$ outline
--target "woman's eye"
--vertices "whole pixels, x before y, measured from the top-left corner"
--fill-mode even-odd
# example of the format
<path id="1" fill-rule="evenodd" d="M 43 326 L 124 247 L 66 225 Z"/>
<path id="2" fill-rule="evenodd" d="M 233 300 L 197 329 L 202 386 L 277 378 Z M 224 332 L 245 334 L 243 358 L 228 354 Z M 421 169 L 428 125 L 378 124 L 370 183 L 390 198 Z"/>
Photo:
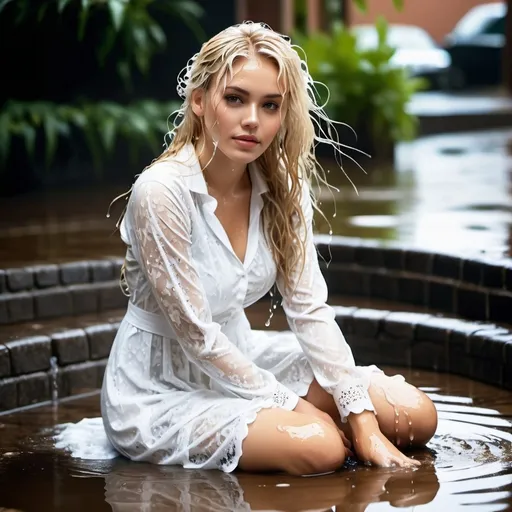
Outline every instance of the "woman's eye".
<path id="1" fill-rule="evenodd" d="M 270 110 L 277 110 L 279 109 L 279 105 L 278 104 L 273 102 L 269 102 L 264 105 L 264 107 Z"/>
<path id="2" fill-rule="evenodd" d="M 238 96 L 232 95 L 227 95 L 226 97 L 225 95 L 225 100 L 229 103 L 237 103 L 241 102 L 241 100 Z"/>

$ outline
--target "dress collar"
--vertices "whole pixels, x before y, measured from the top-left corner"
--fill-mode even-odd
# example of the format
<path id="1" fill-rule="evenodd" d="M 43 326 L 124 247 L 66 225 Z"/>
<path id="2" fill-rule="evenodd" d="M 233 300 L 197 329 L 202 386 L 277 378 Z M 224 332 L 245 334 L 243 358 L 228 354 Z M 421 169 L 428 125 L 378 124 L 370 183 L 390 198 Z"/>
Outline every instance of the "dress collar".
<path id="1" fill-rule="evenodd" d="M 188 169 L 182 175 L 185 182 L 190 191 L 199 194 L 209 195 L 203 173 L 202 173 L 199 162 L 192 144 L 187 144 L 181 149 L 175 157 L 175 161 L 183 165 Z M 261 195 L 268 192 L 268 185 L 257 162 L 253 162 L 248 166 L 253 192 L 254 194 Z"/>

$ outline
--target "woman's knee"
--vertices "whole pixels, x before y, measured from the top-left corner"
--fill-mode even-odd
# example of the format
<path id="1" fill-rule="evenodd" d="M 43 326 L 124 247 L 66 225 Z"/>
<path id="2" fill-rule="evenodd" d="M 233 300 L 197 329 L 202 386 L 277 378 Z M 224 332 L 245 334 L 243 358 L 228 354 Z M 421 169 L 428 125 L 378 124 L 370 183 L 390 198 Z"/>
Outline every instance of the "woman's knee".
<path id="1" fill-rule="evenodd" d="M 294 445 L 294 455 L 289 459 L 291 464 L 290 472 L 295 474 L 302 475 L 324 473 L 334 471 L 341 467 L 345 461 L 346 457 L 346 451 L 342 440 L 338 432 L 330 426 L 319 421 L 311 425 L 317 425 L 318 435 L 301 440 L 297 439 L 297 441 Z"/>
<path id="2" fill-rule="evenodd" d="M 415 423 L 413 444 L 419 446 L 427 444 L 434 435 L 437 429 L 438 421 L 438 417 L 436 407 L 429 397 L 424 394 L 421 390 L 417 391 L 422 395 L 421 400 L 421 405 L 415 415 L 414 423 Z"/>

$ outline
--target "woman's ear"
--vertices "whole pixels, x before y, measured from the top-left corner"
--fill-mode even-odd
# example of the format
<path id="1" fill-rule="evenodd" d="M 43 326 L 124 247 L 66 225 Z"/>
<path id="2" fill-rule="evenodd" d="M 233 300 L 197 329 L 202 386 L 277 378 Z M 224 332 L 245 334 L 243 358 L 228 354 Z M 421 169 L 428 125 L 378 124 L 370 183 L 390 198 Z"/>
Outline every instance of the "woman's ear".
<path id="1" fill-rule="evenodd" d="M 198 117 L 202 117 L 204 115 L 205 103 L 205 92 L 203 88 L 199 88 L 192 91 L 191 100 L 191 106 L 193 111 Z"/>

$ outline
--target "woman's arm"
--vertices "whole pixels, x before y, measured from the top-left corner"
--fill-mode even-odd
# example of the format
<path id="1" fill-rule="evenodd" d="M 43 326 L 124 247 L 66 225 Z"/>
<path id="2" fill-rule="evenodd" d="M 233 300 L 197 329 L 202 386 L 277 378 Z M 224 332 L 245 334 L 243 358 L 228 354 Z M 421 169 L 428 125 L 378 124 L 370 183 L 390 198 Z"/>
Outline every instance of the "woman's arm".
<path id="1" fill-rule="evenodd" d="M 191 258 L 191 225 L 189 207 L 185 198 L 189 192 L 180 179 L 176 176 L 168 186 L 156 181 L 144 181 L 135 185 L 128 212 L 132 217 L 136 241 L 139 246 L 140 262 L 162 311 L 176 333 L 178 342 L 189 359 L 197 365 L 228 392 L 245 399 L 261 398 L 271 400 L 277 406 L 290 410 L 297 404 L 298 396 L 277 381 L 273 374 L 256 366 L 235 347 L 221 331 L 220 325 L 212 320 L 210 309 L 204 290 Z"/>
<path id="2" fill-rule="evenodd" d="M 282 304 L 291 329 L 296 335 L 311 365 L 318 383 L 327 391 L 332 394 L 343 422 L 350 415 L 361 413 L 366 410 L 375 411 L 368 393 L 369 383 L 364 373 L 356 367 L 352 352 L 335 320 L 334 310 L 326 304 L 328 292 L 325 280 L 320 270 L 316 248 L 314 244 L 312 226 L 313 212 L 308 186 L 303 187 L 302 206 L 306 224 L 299 234 L 299 238 L 305 242 L 305 264 L 303 270 L 297 268 L 292 274 L 293 291 L 285 290 L 283 276 L 278 276 L 278 288 L 283 298 Z"/>

